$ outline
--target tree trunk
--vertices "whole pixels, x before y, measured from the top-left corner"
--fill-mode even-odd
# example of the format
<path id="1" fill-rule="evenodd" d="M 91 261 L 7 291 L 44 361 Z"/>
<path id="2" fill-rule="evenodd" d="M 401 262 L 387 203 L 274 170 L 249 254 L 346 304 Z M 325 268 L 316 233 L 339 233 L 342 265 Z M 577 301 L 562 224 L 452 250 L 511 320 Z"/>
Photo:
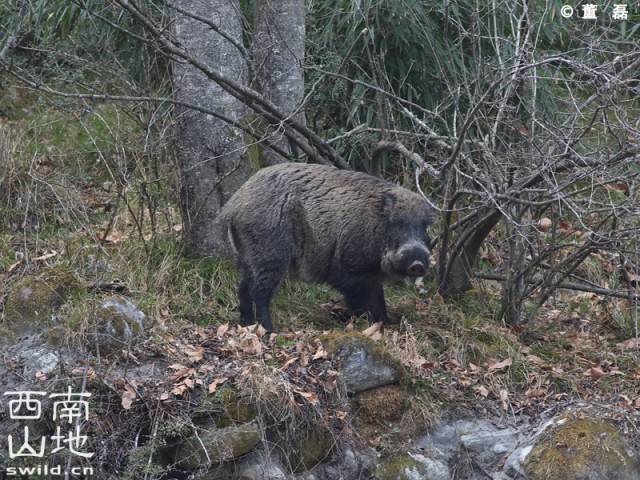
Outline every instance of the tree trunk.
<path id="1" fill-rule="evenodd" d="M 466 228 L 460 235 L 466 239 L 460 247 L 460 250 L 452 253 L 448 260 L 447 268 L 443 269 L 444 277 L 440 280 L 439 291 L 442 296 L 448 297 L 463 293 L 473 287 L 471 281 L 474 276 L 474 270 L 477 266 L 479 250 L 484 240 L 501 219 L 503 215 L 497 210 L 493 210 L 489 212 L 481 212 L 477 215 L 482 219 L 477 222 L 475 220 L 470 222 L 471 226 Z"/>
<path id="2" fill-rule="evenodd" d="M 183 230 L 187 253 L 194 255 L 212 255 L 215 251 L 212 224 L 221 207 L 249 176 L 249 167 L 245 159 L 245 148 L 241 132 L 218 119 L 184 108 L 177 108 L 176 151 L 181 173 L 181 203 L 183 218 Z M 238 46 L 242 44 L 242 19 L 238 0 L 176 0 L 176 5 L 183 10 L 211 21 L 224 35 L 217 32 L 208 25 L 185 14 L 176 13 L 174 27 L 177 40 L 194 57 L 200 61 L 243 84 L 247 83 L 247 63 Z M 219 112 L 238 121 L 247 114 L 247 109 L 240 101 L 229 94 L 194 67 L 182 62 L 174 62 L 172 81 L 176 100 L 202 106 Z"/>
<path id="3" fill-rule="evenodd" d="M 304 94 L 304 74 L 303 70 L 305 31 L 305 11 L 304 0 L 261 0 L 256 3 L 254 33 L 252 43 L 254 74 L 258 89 L 266 99 L 271 100 L 284 114 L 294 114 L 294 119 L 300 123 L 305 124 L 304 110 L 300 109 Z M 282 162 L 286 160 L 269 149 L 263 149 L 261 156 L 261 162 L 266 165 Z M 281 128 L 275 132 L 277 145 L 289 153 L 294 153 Z"/>

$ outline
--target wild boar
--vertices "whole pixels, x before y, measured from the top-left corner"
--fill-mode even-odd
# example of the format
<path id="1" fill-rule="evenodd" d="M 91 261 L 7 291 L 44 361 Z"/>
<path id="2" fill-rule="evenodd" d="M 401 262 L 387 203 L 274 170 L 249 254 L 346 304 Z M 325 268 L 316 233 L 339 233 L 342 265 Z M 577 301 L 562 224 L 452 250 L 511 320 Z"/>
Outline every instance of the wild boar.
<path id="1" fill-rule="evenodd" d="M 394 278 L 424 276 L 429 263 L 430 241 L 426 231 L 432 220 L 431 208 L 423 197 L 386 181 L 360 172 L 341 170 L 328 166 L 294 163 L 285 163 L 262 169 L 241 186 L 222 209 L 216 225 L 242 274 L 238 292 L 242 326 L 253 324 L 256 319 L 266 330 L 273 331 L 269 303 L 289 270 L 305 280 L 327 283 L 342 293 L 349 308 L 357 314 L 368 313 L 372 321 L 389 323 L 384 296 L 383 281 Z"/>

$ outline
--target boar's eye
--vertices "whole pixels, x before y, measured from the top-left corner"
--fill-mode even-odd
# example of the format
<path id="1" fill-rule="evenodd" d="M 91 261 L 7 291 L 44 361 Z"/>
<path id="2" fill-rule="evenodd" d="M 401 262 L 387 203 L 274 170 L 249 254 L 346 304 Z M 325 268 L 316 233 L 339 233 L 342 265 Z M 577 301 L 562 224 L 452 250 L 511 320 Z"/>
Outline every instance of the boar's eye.
<path id="1" fill-rule="evenodd" d="M 425 240 L 427 247 L 431 250 L 433 246 L 432 243 L 432 241 L 429 235 L 427 234 L 425 234 Z"/>

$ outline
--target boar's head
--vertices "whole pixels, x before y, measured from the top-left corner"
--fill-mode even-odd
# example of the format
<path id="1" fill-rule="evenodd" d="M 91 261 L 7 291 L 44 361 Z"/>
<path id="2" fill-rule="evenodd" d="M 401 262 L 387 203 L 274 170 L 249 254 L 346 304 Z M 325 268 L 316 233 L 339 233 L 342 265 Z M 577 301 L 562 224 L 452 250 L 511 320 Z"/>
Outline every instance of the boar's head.
<path id="1" fill-rule="evenodd" d="M 431 242 L 426 230 L 432 222 L 432 211 L 425 199 L 409 191 L 400 190 L 385 193 L 383 215 L 385 226 L 381 266 L 383 273 L 393 277 L 401 276 L 420 277 L 425 275 L 429 264 Z"/>

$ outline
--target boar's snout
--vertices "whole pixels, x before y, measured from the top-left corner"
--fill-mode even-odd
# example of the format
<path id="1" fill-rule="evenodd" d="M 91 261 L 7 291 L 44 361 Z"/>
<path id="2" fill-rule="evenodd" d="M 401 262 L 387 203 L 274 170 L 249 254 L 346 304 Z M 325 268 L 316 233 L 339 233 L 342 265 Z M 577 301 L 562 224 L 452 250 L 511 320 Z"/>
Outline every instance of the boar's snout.
<path id="1" fill-rule="evenodd" d="M 426 271 L 426 267 L 425 267 L 424 263 L 423 263 L 419 261 L 414 261 L 410 266 L 408 270 L 408 272 L 410 276 L 420 277 L 425 275 Z"/>
<path id="2" fill-rule="evenodd" d="M 401 247 L 398 252 L 400 259 L 400 268 L 399 269 L 402 274 L 412 277 L 420 277 L 425 275 L 427 267 L 429 264 L 429 251 L 427 247 L 420 243 L 413 243 L 402 247 Z"/>

